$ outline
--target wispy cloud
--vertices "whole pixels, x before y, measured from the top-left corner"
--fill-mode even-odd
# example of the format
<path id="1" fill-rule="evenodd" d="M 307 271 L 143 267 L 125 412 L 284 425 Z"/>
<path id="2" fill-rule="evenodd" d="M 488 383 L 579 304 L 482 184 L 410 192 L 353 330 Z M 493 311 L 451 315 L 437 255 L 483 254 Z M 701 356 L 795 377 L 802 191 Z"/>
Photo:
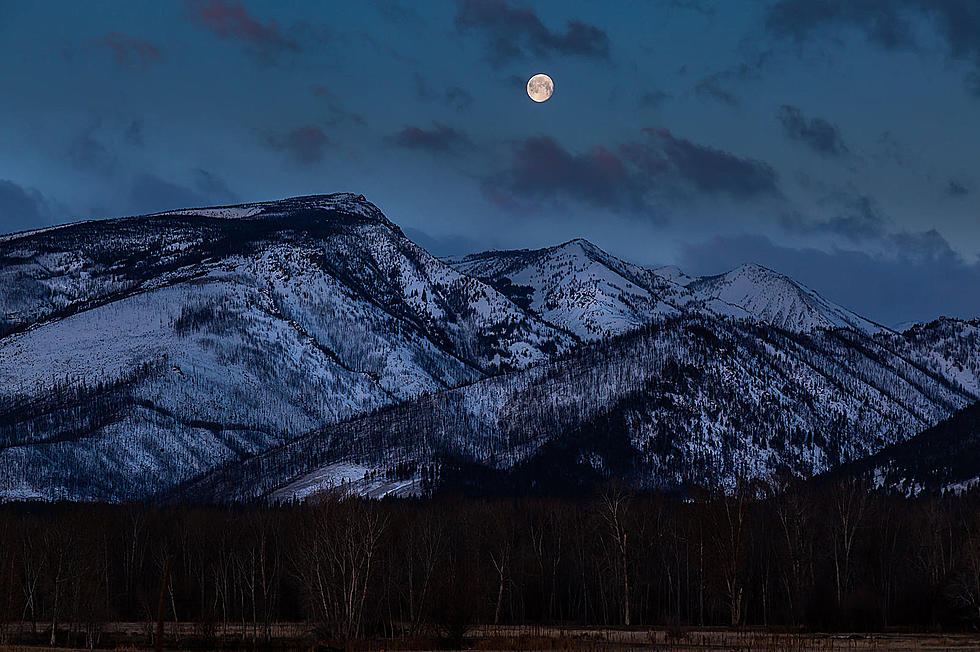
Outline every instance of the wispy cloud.
<path id="1" fill-rule="evenodd" d="M 504 0 L 460 0 L 455 23 L 460 31 L 477 30 L 484 34 L 488 44 L 488 52 L 491 59 L 497 63 L 529 54 L 544 56 L 555 54 L 560 55 L 575 55 L 597 59 L 608 59 L 610 46 L 608 36 L 604 30 L 578 20 L 567 20 L 564 31 L 550 30 L 532 8 L 515 6 Z"/>
<path id="2" fill-rule="evenodd" d="M 797 107 L 789 105 L 782 105 L 777 114 L 777 118 L 783 127 L 785 133 L 789 138 L 801 142 L 817 153 L 827 156 L 838 157 L 846 155 L 848 150 L 837 126 L 821 118 L 813 118 L 807 119 Z"/>
<path id="3" fill-rule="evenodd" d="M 266 139 L 267 144 L 272 148 L 286 154 L 294 161 L 302 165 L 311 165 L 322 160 L 326 148 L 330 141 L 324 132 L 317 125 L 304 125 L 288 131 L 269 134 Z"/>

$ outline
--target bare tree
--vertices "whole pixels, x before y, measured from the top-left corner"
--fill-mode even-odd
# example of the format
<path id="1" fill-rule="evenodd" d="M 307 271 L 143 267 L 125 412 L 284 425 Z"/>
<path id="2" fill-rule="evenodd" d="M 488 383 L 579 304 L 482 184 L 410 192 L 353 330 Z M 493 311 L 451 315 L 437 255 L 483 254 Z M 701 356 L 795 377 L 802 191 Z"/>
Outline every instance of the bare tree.
<path id="1" fill-rule="evenodd" d="M 329 632 L 349 646 L 361 633 L 362 619 L 379 542 L 387 521 L 372 504 L 349 499 L 342 500 L 330 499 L 314 508 L 309 526 L 300 533 L 299 554 L 293 562 L 299 575 Z"/>
<path id="2" fill-rule="evenodd" d="M 629 568 L 626 516 L 629 503 L 629 498 L 627 494 L 618 488 L 611 488 L 604 493 L 602 500 L 602 514 L 606 523 L 609 537 L 612 541 L 615 552 L 618 559 L 617 567 L 622 589 L 622 615 L 624 625 L 630 626 L 631 622 Z"/>
<path id="3" fill-rule="evenodd" d="M 719 494 L 714 498 L 715 508 L 709 511 L 712 516 L 711 535 L 715 545 L 718 567 L 721 577 L 729 614 L 729 624 L 734 627 L 742 623 L 743 603 L 745 592 L 745 564 L 747 540 L 747 521 L 754 489 L 744 481 L 740 480 L 731 494 Z"/>
<path id="4" fill-rule="evenodd" d="M 862 523 L 868 505 L 869 495 L 867 488 L 862 482 L 852 478 L 844 478 L 835 483 L 832 490 L 832 519 L 831 528 L 833 564 L 834 562 L 836 596 L 838 607 L 842 606 L 844 598 L 849 592 L 852 573 L 851 563 L 857 533 Z"/>

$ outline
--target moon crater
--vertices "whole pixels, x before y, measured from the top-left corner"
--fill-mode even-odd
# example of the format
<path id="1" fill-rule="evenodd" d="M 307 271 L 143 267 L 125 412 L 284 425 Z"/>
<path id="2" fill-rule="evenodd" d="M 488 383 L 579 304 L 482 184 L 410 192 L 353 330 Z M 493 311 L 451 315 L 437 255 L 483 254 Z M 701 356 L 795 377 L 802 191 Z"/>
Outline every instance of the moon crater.
<path id="1" fill-rule="evenodd" d="M 549 99 L 552 95 L 554 91 L 554 84 L 552 79 L 546 74 L 540 73 L 531 77 L 527 83 L 527 92 L 529 97 L 534 101 L 540 103 Z"/>

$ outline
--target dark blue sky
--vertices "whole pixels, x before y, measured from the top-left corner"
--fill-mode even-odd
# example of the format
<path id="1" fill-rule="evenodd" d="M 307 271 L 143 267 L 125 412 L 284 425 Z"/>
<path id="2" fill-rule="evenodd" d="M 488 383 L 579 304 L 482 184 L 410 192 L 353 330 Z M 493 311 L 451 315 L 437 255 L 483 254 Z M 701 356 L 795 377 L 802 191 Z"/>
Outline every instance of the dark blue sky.
<path id="1" fill-rule="evenodd" d="M 691 273 L 716 273 L 750 260 L 787 273 L 844 305 L 889 324 L 947 315 L 980 316 L 980 4 L 972 0 L 783 0 L 748 2 L 697 0 L 573 1 L 520 3 L 509 0 L 400 2 L 150 1 L 24 3 L 0 1 L 0 233 L 78 219 L 338 191 L 362 192 L 423 245 L 439 255 L 491 248 L 536 247 L 584 236 L 615 255 L 644 264 L 678 264 Z M 526 79 L 539 71 L 554 77 L 557 91 L 550 101 L 536 105 L 523 92 Z"/>

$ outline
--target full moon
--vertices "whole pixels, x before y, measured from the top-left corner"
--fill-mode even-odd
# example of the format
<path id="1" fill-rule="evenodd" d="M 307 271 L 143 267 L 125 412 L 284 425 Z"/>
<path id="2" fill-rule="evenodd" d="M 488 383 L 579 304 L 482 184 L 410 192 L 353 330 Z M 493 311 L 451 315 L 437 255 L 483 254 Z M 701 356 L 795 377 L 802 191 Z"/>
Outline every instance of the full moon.
<path id="1" fill-rule="evenodd" d="M 536 74 L 530 78 L 527 84 L 527 93 L 532 100 L 539 103 L 548 100 L 552 95 L 554 91 L 554 84 L 551 78 L 545 74 Z"/>

